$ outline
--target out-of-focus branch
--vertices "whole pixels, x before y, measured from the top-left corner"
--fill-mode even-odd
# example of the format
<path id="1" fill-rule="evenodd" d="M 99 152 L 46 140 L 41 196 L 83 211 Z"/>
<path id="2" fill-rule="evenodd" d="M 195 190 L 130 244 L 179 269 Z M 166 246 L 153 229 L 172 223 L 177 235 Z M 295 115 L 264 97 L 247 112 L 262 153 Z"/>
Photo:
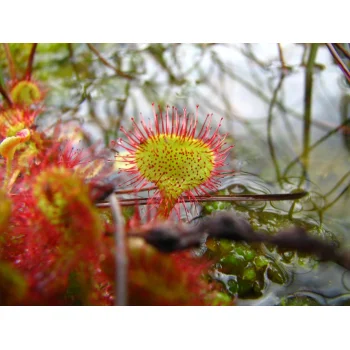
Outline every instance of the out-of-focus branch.
<path id="1" fill-rule="evenodd" d="M 303 137 L 303 154 L 301 158 L 305 169 L 308 169 L 310 139 L 312 120 L 312 103 L 313 83 L 314 67 L 318 48 L 319 44 L 312 44 L 311 47 L 307 64 L 305 75 L 305 82 L 304 105 L 304 114 Z"/>
<path id="2" fill-rule="evenodd" d="M 0 85 L 0 93 L 9 106 L 12 106 L 13 104 L 13 103 L 10 97 L 1 84 Z"/>
<path id="3" fill-rule="evenodd" d="M 343 128 L 349 124 L 350 124 L 350 119 L 347 119 L 335 128 L 323 136 L 312 145 L 308 147 L 308 152 L 310 152 L 316 148 L 318 146 L 325 141 L 330 137 L 339 131 L 345 129 Z M 286 177 L 288 173 L 294 164 L 298 163 L 303 156 L 303 151 L 301 154 L 290 162 L 286 168 L 283 174 L 283 177 Z"/>
<path id="4" fill-rule="evenodd" d="M 333 45 L 337 47 L 336 48 L 340 50 L 344 55 L 345 56 L 350 60 L 350 54 L 342 45 L 338 43 L 334 43 Z"/>
<path id="5" fill-rule="evenodd" d="M 344 175 L 343 175 L 341 179 L 336 183 L 332 189 L 325 194 L 324 195 L 325 199 L 326 198 L 329 196 L 338 189 L 341 185 L 350 175 L 350 171 L 349 171 Z"/>
<path id="6" fill-rule="evenodd" d="M 347 67 L 337 53 L 332 44 L 326 43 L 326 45 L 333 57 L 343 72 L 348 81 L 349 83 L 350 81 L 350 73 Z"/>
<path id="7" fill-rule="evenodd" d="M 277 44 L 278 48 L 278 52 L 281 65 L 281 68 L 284 73 L 291 70 L 292 68 L 286 64 L 284 57 L 284 55 L 282 47 L 280 43 Z"/>
<path id="8" fill-rule="evenodd" d="M 268 104 L 270 104 L 270 97 L 266 95 L 266 93 L 263 89 L 256 86 L 251 83 L 240 76 L 220 59 L 216 53 L 213 53 L 212 56 L 213 61 L 218 65 L 220 69 L 225 71 L 227 75 L 233 80 L 239 83 L 251 92 L 259 97 L 263 101 Z M 297 112 L 293 109 L 289 107 L 284 105 L 280 100 L 276 100 L 276 107 L 284 112 L 288 113 L 294 118 L 301 120 L 303 120 L 304 116 Z M 323 130 L 328 130 L 333 127 L 331 124 L 320 120 L 315 119 L 311 121 L 314 126 Z"/>
<path id="9" fill-rule="evenodd" d="M 80 81 L 79 73 L 78 70 L 77 66 L 75 62 L 74 53 L 73 45 L 70 43 L 67 44 L 67 45 L 69 56 L 70 61 L 72 65 L 73 69 L 75 75 L 77 80 Z"/>
<path id="10" fill-rule="evenodd" d="M 262 243 L 273 244 L 281 248 L 313 255 L 321 260 L 334 262 L 350 270 L 350 252 L 340 250 L 331 243 L 326 241 L 321 240 L 308 234 L 303 228 L 297 227 L 284 230 L 272 235 L 261 232 L 254 231 L 250 224 L 244 219 L 225 213 L 206 218 L 198 225 L 193 227 L 181 226 L 175 226 L 168 223 L 156 225 L 142 232 L 131 232 L 128 236 L 142 238 L 160 251 L 168 253 L 198 247 L 204 242 L 206 238 L 225 239 L 238 242 L 243 241 L 250 243 Z"/>
<path id="11" fill-rule="evenodd" d="M 32 46 L 28 60 L 27 68 L 25 74 L 25 79 L 26 79 L 30 80 L 31 78 L 33 65 L 34 59 L 35 54 L 36 50 L 38 44 L 36 43 L 35 42 Z"/>
<path id="12" fill-rule="evenodd" d="M 118 75 L 126 79 L 132 80 L 134 77 L 122 71 L 108 62 L 100 53 L 91 43 L 87 43 L 87 45 L 89 48 L 98 58 L 104 65 L 112 69 Z"/>
<path id="13" fill-rule="evenodd" d="M 17 77 L 16 74 L 16 70 L 15 65 L 11 52 L 8 42 L 3 44 L 5 52 L 9 67 L 10 74 L 11 80 L 15 81 Z"/>
<path id="14" fill-rule="evenodd" d="M 204 202 L 223 201 L 227 202 L 246 201 L 250 202 L 253 201 L 275 201 L 296 200 L 301 198 L 307 195 L 308 193 L 304 191 L 299 192 L 282 194 L 268 194 L 264 195 L 242 194 L 229 195 L 211 196 L 195 196 L 195 200 L 198 202 Z M 126 206 L 145 205 L 149 203 L 149 198 L 138 198 L 136 199 L 120 199 L 120 203 L 122 206 Z M 105 202 L 95 204 L 99 208 L 105 208 L 110 206 L 110 203 Z M 182 202 L 193 202 L 193 197 L 184 197 Z M 157 199 L 153 197 L 152 201 L 156 204 L 157 203 Z"/>
<path id="15" fill-rule="evenodd" d="M 269 107 L 268 116 L 267 127 L 267 131 L 268 143 L 271 156 L 275 167 L 277 179 L 281 186 L 281 172 L 278 163 L 274 146 L 272 139 L 272 128 L 273 114 L 273 110 L 277 100 L 278 94 L 282 87 L 284 78 L 285 76 L 285 70 L 282 66 L 282 70 L 280 78 L 278 83 L 274 91 Z"/>
<path id="16" fill-rule="evenodd" d="M 324 212 L 330 208 L 332 206 L 349 190 L 350 186 L 350 184 L 348 184 L 333 201 L 329 203 L 322 208 L 323 213 Z"/>
<path id="17" fill-rule="evenodd" d="M 156 61 L 167 73 L 169 77 L 169 80 L 172 84 L 181 85 L 186 81 L 184 80 L 186 79 L 177 77 L 171 69 L 166 62 L 164 58 L 164 54 L 167 49 L 160 44 L 153 44 L 148 47 L 147 50 L 150 54 Z"/>

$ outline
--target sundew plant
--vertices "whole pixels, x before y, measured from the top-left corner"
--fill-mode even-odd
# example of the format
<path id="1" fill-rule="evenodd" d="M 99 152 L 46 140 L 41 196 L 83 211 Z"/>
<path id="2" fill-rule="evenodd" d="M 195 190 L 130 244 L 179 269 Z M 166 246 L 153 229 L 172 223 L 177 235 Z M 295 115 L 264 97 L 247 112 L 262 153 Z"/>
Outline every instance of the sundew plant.
<path id="1" fill-rule="evenodd" d="M 117 140 L 125 148 L 127 155 L 119 157 L 125 164 L 126 172 L 132 175 L 129 184 L 134 185 L 137 192 L 149 182 L 154 183 L 158 191 L 153 198 L 159 197 L 158 215 L 168 217 L 170 212 L 177 203 L 183 202 L 183 196 L 187 196 L 195 200 L 195 195 L 207 194 L 218 190 L 219 178 L 223 176 L 221 168 L 223 167 L 226 156 L 231 147 L 224 144 L 225 137 L 219 134 L 220 123 L 213 132 L 210 121 L 213 115 L 208 115 L 202 126 L 198 126 L 198 105 L 196 116 L 188 116 L 186 108 L 182 109 L 184 114 L 180 115 L 174 107 L 170 116 L 168 106 L 164 117 L 160 109 L 160 115 L 153 111 L 154 117 L 153 123 L 147 125 L 143 118 L 140 123 L 141 129 L 133 119 L 133 131 L 127 133 L 122 126 L 121 130 L 125 133 L 127 141 Z"/>
<path id="2" fill-rule="evenodd" d="M 314 154 L 332 137 L 342 137 L 342 151 L 348 152 L 349 117 L 344 113 L 341 124 L 324 123 L 312 117 L 311 105 L 306 105 L 302 116 L 280 98 L 280 89 L 297 68 L 289 66 L 281 45 L 274 46 L 277 54 L 271 58 L 279 62 L 278 79 L 269 100 L 267 87 L 261 85 L 263 67 L 252 46 L 151 44 L 146 46 L 109 44 L 1 44 L 0 54 L 0 305 L 213 305 L 227 306 L 263 304 L 284 305 L 319 305 L 330 300 L 345 304 L 349 302 L 344 296 L 337 300 L 330 290 L 341 296 L 346 294 L 346 285 L 339 283 L 327 290 L 327 274 L 322 274 L 325 266 L 331 266 L 333 276 L 342 276 L 350 267 L 346 246 L 348 222 L 344 212 L 348 198 L 348 157 L 328 168 L 334 179 L 331 185 L 319 174 Z M 327 65 L 316 60 L 332 55 L 339 60 L 338 44 L 327 46 L 313 44 L 303 46 L 305 80 L 304 101 L 310 101 L 317 70 L 326 70 Z M 268 116 L 257 120 L 236 113 L 224 87 L 231 80 L 244 86 L 246 95 L 266 103 Z M 262 70 L 260 78 L 236 75 L 225 55 L 231 49 Z M 191 69 L 182 67 L 179 50 L 188 50 L 194 56 Z M 216 85 L 204 71 L 209 58 L 213 74 L 220 72 L 223 84 Z M 283 129 L 274 122 L 276 110 L 285 110 Z M 289 119 L 292 115 L 298 121 L 303 137 L 299 136 Z M 344 72 L 339 71 L 339 79 L 346 79 L 348 71 L 341 65 Z M 322 134 L 314 141 L 310 133 L 315 129 Z M 317 290 L 315 281 L 324 280 L 324 286 Z M 296 276 L 306 272 L 308 277 L 300 281 Z M 322 150 L 323 159 L 335 161 Z M 345 112 L 349 99 L 342 97 Z M 245 130 L 238 132 L 237 123 Z"/>

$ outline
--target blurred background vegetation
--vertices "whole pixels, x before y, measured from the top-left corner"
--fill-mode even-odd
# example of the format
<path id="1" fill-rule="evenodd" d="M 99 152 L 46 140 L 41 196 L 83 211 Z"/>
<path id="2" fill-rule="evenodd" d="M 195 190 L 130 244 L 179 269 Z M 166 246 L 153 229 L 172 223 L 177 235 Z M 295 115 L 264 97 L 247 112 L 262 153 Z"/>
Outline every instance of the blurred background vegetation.
<path id="1" fill-rule="evenodd" d="M 151 103 L 175 106 L 181 110 L 184 106 L 192 113 L 198 103 L 202 119 L 209 113 L 214 113 L 214 125 L 224 118 L 222 131 L 228 133 L 227 142 L 235 145 L 228 161 L 230 168 L 236 169 L 236 176 L 225 179 L 220 193 L 232 194 L 239 193 L 288 193 L 303 188 L 310 194 L 299 201 L 273 202 L 210 203 L 200 206 L 201 214 L 208 215 L 225 209 L 248 219 L 255 229 L 270 233 L 295 224 L 306 227 L 310 232 L 339 246 L 349 248 L 350 111 L 350 84 L 326 45 L 314 44 L 38 44 L 34 62 L 33 78 L 43 84 L 47 93 L 45 108 L 38 120 L 39 127 L 46 128 L 60 119 L 69 125 L 72 121 L 81 124 L 89 135 L 91 143 L 101 140 L 107 145 L 118 138 L 120 125 L 130 126 L 130 117 L 143 114 L 146 119 L 152 116 Z M 220 241 L 208 243 L 201 253 L 220 258 L 210 277 L 221 281 L 226 287 L 228 295 L 238 298 L 238 304 L 255 304 L 342 305 L 350 303 L 350 273 L 333 264 L 320 263 L 311 257 L 280 250 L 263 245 L 236 244 Z M 32 44 L 9 44 L 17 71 L 24 73 Z M 4 48 L 0 45 L 0 79 L 2 84 L 12 78 Z M 350 67 L 349 47 L 345 44 L 333 47 L 345 66 Z"/>

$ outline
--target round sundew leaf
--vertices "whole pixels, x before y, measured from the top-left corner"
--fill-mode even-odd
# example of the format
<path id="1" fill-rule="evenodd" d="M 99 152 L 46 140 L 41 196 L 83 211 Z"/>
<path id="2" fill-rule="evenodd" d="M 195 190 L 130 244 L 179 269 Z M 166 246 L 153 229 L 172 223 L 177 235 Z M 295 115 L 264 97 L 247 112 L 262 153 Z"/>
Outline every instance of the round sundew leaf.
<path id="1" fill-rule="evenodd" d="M 156 183 L 158 187 L 167 198 L 177 198 L 184 192 L 192 190 L 204 183 L 210 178 L 214 165 L 214 152 L 203 141 L 187 137 L 182 137 L 175 135 L 162 135 L 149 139 L 139 147 L 135 155 L 135 160 L 138 168 L 143 177 L 151 182 Z"/>
<path id="2" fill-rule="evenodd" d="M 119 128 L 125 135 L 127 140 L 118 139 L 117 143 L 128 152 L 124 156 L 121 152 L 117 160 L 117 169 L 131 175 L 126 185 L 133 186 L 136 192 L 149 183 L 154 185 L 157 189 L 154 196 L 157 200 L 157 217 L 168 217 L 177 204 L 183 202 L 183 196 L 191 198 L 198 194 L 205 194 L 218 189 L 219 178 L 223 177 L 222 168 L 227 154 L 232 146 L 225 147 L 224 142 L 226 135 L 220 135 L 219 131 L 222 119 L 216 128 L 211 127 L 212 115 L 207 115 L 204 123 L 199 126 L 198 109 L 197 105 L 195 115 L 188 114 L 186 108 L 183 109 L 183 114 L 179 114 L 177 109 L 168 107 L 164 116 L 159 106 L 160 114 L 156 113 L 153 103 L 154 122 L 146 122 L 141 114 L 141 124 L 136 123 L 135 119 L 131 117 L 133 128 L 129 133 L 123 127 Z M 118 164 L 124 162 L 124 166 Z"/>

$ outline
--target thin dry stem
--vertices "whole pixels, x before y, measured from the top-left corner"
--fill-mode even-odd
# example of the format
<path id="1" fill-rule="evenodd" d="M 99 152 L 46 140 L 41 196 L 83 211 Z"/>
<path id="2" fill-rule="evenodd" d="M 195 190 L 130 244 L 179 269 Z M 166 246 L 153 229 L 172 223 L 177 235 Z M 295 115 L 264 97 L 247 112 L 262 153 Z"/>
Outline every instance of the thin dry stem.
<path id="1" fill-rule="evenodd" d="M 337 43 L 332 44 L 337 47 L 350 61 L 350 53 L 345 49 L 344 48 L 341 44 Z"/>
<path id="2" fill-rule="evenodd" d="M 104 65 L 114 70 L 116 74 L 122 77 L 130 80 L 134 79 L 132 76 L 122 71 L 108 62 L 93 45 L 89 43 L 87 43 L 87 44 L 89 48 L 98 58 Z"/>
<path id="3" fill-rule="evenodd" d="M 30 53 L 28 61 L 28 63 L 25 75 L 25 79 L 26 79 L 30 80 L 31 78 L 33 65 L 35 53 L 36 49 L 38 44 L 37 43 L 33 43 Z"/>
<path id="4" fill-rule="evenodd" d="M 194 196 L 196 202 L 208 202 L 221 201 L 228 202 L 245 201 L 249 202 L 264 201 L 275 201 L 296 200 L 305 196 L 309 193 L 305 191 L 300 191 L 300 192 L 281 194 L 264 194 L 260 195 L 248 194 L 224 195 L 214 196 Z M 136 199 L 120 199 L 120 205 L 123 206 L 146 205 L 149 204 L 149 198 L 138 198 Z M 101 208 L 105 208 L 110 207 L 110 203 L 106 202 L 96 203 L 96 207 Z M 194 200 L 192 197 L 183 197 L 180 201 L 187 202 L 193 202 Z M 153 200 L 156 204 L 158 200 L 154 198 Z"/>
<path id="5" fill-rule="evenodd" d="M 268 114 L 267 129 L 268 143 L 272 160 L 273 161 L 276 172 L 277 181 L 278 181 L 281 186 L 282 184 L 280 167 L 278 163 L 276 154 L 275 149 L 272 138 L 273 113 L 273 110 L 275 106 L 278 96 L 279 93 L 282 88 L 283 83 L 285 76 L 285 68 L 286 67 L 282 66 L 282 72 L 280 78 L 276 87 L 273 93 L 273 96 L 270 103 L 269 108 Z M 284 65 L 284 61 L 281 60 L 282 65 Z"/>
<path id="6" fill-rule="evenodd" d="M 10 97 L 1 84 L 0 85 L 0 93 L 3 97 L 4 99 L 10 107 L 13 105 L 13 102 Z"/>
<path id="7" fill-rule="evenodd" d="M 277 46 L 278 46 L 278 50 L 279 58 L 281 63 L 281 67 L 284 72 L 284 70 L 288 70 L 291 68 L 287 66 L 285 62 L 283 51 L 282 47 L 280 43 L 278 43 Z"/>
<path id="8" fill-rule="evenodd" d="M 16 72 L 15 63 L 14 63 L 10 48 L 8 43 L 5 43 L 3 44 L 5 52 L 9 67 L 10 74 L 11 80 L 15 81 L 17 77 L 16 76 Z"/>
<path id="9" fill-rule="evenodd" d="M 114 236 L 116 249 L 115 250 L 116 275 L 115 278 L 116 288 L 115 305 L 120 306 L 127 306 L 127 297 L 128 293 L 127 288 L 127 279 L 128 259 L 127 255 L 126 242 L 125 225 L 124 218 L 122 214 L 121 207 L 116 195 L 112 194 L 109 198 L 109 202 L 115 224 Z"/>
<path id="10" fill-rule="evenodd" d="M 337 53 L 332 44 L 326 43 L 326 45 L 333 57 L 336 61 L 339 66 L 343 72 L 349 83 L 350 81 L 350 72 L 347 67 Z"/>

